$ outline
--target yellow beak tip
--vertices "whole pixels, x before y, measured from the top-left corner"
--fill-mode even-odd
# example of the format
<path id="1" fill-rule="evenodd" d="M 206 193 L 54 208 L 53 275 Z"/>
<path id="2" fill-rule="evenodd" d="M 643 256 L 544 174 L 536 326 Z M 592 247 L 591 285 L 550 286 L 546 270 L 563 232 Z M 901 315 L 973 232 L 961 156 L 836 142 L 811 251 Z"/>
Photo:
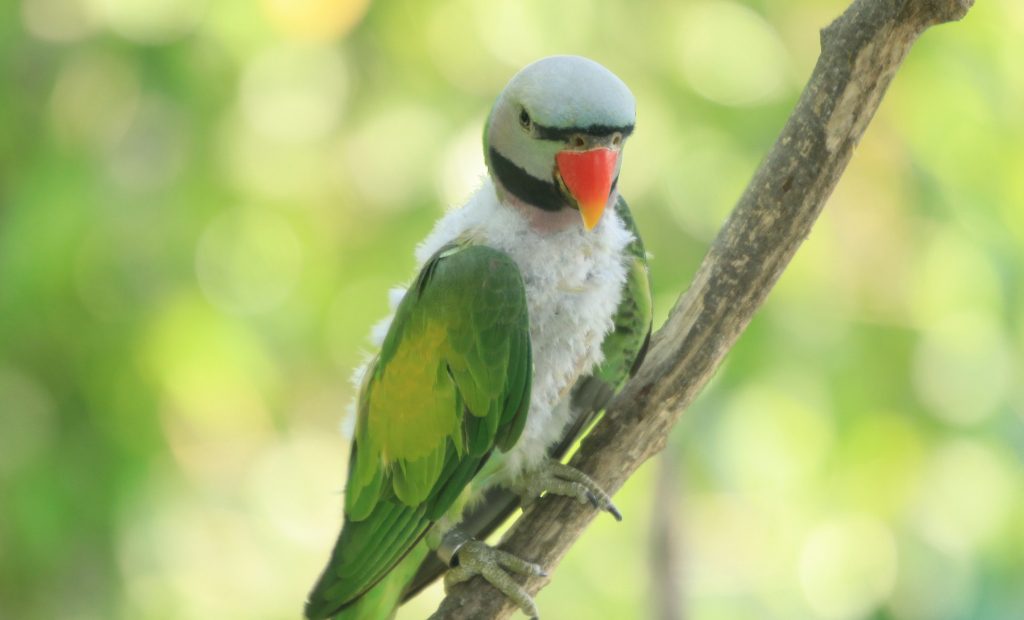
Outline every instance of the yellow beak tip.
<path id="1" fill-rule="evenodd" d="M 597 205 L 580 205 L 580 211 L 584 227 L 588 232 L 593 230 L 599 223 L 602 217 L 605 207 L 604 203 Z"/>

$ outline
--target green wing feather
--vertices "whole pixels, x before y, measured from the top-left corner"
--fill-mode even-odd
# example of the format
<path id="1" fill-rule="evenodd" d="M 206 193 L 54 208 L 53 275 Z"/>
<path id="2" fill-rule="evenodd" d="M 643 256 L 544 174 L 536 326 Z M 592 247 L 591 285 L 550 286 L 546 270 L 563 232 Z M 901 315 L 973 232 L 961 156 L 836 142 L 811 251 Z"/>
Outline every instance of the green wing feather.
<path id="1" fill-rule="evenodd" d="M 572 401 L 574 410 L 584 412 L 589 415 L 582 415 L 568 435 L 572 435 L 582 430 L 636 371 L 642 362 L 648 346 L 652 327 L 653 307 L 646 251 L 626 202 L 620 197 L 616 205 L 616 212 L 634 238 L 627 248 L 627 277 L 622 298 L 613 320 L 615 328 L 606 337 L 602 344 L 604 359 L 591 375 L 581 378 L 573 388 Z M 576 441 L 574 436 L 569 443 Z"/>
<path id="2" fill-rule="evenodd" d="M 525 424 L 532 374 L 529 329 L 525 291 L 519 270 L 509 256 L 488 247 L 449 245 L 426 263 L 400 304 L 377 357 L 368 370 L 361 389 L 345 500 L 345 523 L 328 564 L 307 601 L 306 614 L 309 619 L 328 618 L 353 603 L 382 578 L 416 545 L 430 526 L 448 510 L 496 447 L 505 451 L 515 444 Z"/>

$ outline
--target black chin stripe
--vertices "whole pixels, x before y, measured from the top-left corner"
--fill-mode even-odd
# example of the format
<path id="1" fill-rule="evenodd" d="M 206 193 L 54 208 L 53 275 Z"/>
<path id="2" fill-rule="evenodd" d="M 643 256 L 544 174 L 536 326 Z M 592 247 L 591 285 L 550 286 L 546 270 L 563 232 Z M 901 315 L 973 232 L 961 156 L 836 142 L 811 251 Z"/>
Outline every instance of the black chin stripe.
<path id="1" fill-rule="evenodd" d="M 489 151 L 489 158 L 493 173 L 503 186 L 517 198 L 525 203 L 547 211 L 558 211 L 568 206 L 559 189 L 553 182 L 548 182 L 535 178 L 491 147 Z"/>
<path id="2" fill-rule="evenodd" d="M 535 123 L 533 127 L 536 135 L 539 139 L 553 141 L 566 141 L 576 134 L 582 134 L 598 138 L 611 136 L 616 133 L 620 133 L 623 138 L 627 137 L 633 132 L 634 126 L 632 125 L 617 126 L 601 125 L 592 125 L 585 127 L 575 127 L 565 128 L 544 126 Z"/>

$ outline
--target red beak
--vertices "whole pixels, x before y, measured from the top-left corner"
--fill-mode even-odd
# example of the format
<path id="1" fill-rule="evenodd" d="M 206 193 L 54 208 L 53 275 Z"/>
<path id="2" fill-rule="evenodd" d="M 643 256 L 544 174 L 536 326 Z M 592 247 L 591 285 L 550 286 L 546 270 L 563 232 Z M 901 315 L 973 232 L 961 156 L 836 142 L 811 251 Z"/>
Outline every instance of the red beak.
<path id="1" fill-rule="evenodd" d="M 618 152 L 605 147 L 584 151 L 563 150 L 555 156 L 559 175 L 563 183 L 577 203 L 586 229 L 591 231 L 598 224 L 606 207 L 615 175 L 618 157 Z"/>

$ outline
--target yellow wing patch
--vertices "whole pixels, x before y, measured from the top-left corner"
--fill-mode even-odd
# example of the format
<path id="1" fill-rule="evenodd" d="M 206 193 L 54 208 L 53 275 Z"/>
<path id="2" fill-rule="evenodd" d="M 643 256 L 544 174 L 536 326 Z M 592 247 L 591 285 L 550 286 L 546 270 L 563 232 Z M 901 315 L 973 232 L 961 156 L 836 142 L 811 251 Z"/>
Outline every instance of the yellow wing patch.
<path id="1" fill-rule="evenodd" d="M 445 367 L 431 362 L 439 358 L 438 352 L 447 349 L 445 328 L 436 321 L 425 321 L 422 325 L 406 331 L 407 342 L 399 348 L 384 369 L 372 394 L 370 405 L 373 414 L 368 417 L 369 432 L 374 438 L 384 463 L 399 461 L 416 461 L 430 456 L 445 444 L 445 439 L 450 436 L 459 437 L 460 414 L 453 404 L 456 400 L 455 386 Z"/>

